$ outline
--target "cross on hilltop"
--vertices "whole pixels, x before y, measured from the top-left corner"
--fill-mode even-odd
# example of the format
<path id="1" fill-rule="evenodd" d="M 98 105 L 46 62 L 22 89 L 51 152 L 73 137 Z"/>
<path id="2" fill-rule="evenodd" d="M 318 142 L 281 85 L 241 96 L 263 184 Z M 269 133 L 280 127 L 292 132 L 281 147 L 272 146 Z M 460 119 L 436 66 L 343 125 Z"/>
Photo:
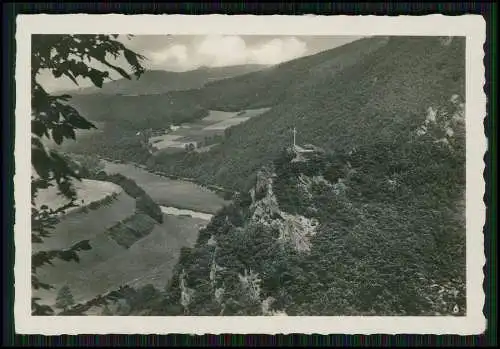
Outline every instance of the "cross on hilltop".
<path id="1" fill-rule="evenodd" d="M 304 148 L 296 144 L 296 136 L 297 132 L 296 127 L 293 127 L 292 131 L 293 135 L 293 142 L 292 146 L 294 150 L 300 153 L 310 153 L 316 151 L 311 147 L 315 147 L 314 146 L 310 145 L 304 145 Z"/>

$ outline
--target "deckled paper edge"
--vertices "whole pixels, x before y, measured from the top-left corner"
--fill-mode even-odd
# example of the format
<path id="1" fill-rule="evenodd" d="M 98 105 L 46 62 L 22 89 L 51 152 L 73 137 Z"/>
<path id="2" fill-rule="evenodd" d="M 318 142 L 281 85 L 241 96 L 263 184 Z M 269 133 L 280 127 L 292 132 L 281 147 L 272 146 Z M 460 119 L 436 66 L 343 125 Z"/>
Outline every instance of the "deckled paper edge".
<path id="1" fill-rule="evenodd" d="M 14 194 L 16 210 L 15 230 L 15 327 L 17 333 L 50 335 L 69 334 L 156 334 L 179 333 L 202 334 L 239 333 L 285 334 L 289 333 L 320 334 L 342 333 L 347 334 L 454 334 L 465 335 L 482 333 L 487 328 L 483 310 L 485 300 L 483 286 L 484 274 L 482 269 L 485 263 L 483 230 L 486 210 L 483 200 L 485 187 L 483 158 L 488 143 L 484 133 L 483 119 L 486 115 L 486 96 L 484 92 L 484 45 L 486 34 L 486 23 L 480 15 L 448 16 L 439 15 L 417 16 L 299 16 L 209 15 L 197 16 L 175 15 L 91 15 L 87 14 L 53 15 L 21 15 L 17 17 L 16 44 L 16 124 Z M 31 52 L 29 35 L 47 33 L 97 33 L 151 34 L 221 34 L 256 35 L 354 35 L 466 36 L 466 72 L 467 198 L 467 317 L 104 317 L 100 316 L 48 317 L 35 317 L 30 315 L 31 299 L 30 266 L 31 261 L 30 196 L 29 184 L 31 167 L 30 136 L 30 91 L 29 66 Z"/>

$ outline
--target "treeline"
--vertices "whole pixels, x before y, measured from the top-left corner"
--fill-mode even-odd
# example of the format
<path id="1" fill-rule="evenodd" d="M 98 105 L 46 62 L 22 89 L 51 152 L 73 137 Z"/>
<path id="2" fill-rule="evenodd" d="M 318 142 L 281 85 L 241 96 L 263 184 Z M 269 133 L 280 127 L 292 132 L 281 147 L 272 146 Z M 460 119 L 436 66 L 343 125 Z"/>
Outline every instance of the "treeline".
<path id="1" fill-rule="evenodd" d="M 147 214 L 138 212 L 122 221 L 117 223 L 106 231 L 106 234 L 118 244 L 123 247 L 128 249 L 136 242 L 142 238 L 150 234 L 153 230 L 157 222 Z"/>
<path id="2" fill-rule="evenodd" d="M 71 153 L 91 157 L 100 156 L 98 157 L 111 158 L 131 162 L 144 163 L 149 159 L 151 155 L 146 147 L 144 147 L 139 136 L 137 136 L 137 131 L 142 129 L 135 130 L 126 128 L 119 124 L 106 124 L 96 131 L 80 137 L 78 141 L 73 143 L 69 142 L 65 144 L 65 150 Z"/>
<path id="3" fill-rule="evenodd" d="M 186 123 L 203 117 L 208 115 L 208 109 L 199 104 L 199 92 L 195 90 L 194 91 L 172 92 L 166 94 L 154 95 L 130 96 L 96 94 L 88 95 L 79 95 L 75 96 L 71 99 L 71 103 L 80 111 L 82 115 L 87 117 L 91 120 L 108 123 L 112 124 L 127 130 L 154 129 L 165 129 L 168 125 Z"/>
<path id="4" fill-rule="evenodd" d="M 115 201 L 117 200 L 118 195 L 117 193 L 113 193 L 101 199 L 96 201 L 93 201 L 87 205 L 84 206 L 80 208 L 78 208 L 73 212 L 86 212 L 89 210 L 96 210 L 102 207 L 105 207 L 110 205 Z"/>
<path id="5" fill-rule="evenodd" d="M 160 207 L 135 181 L 120 174 L 106 174 L 103 170 L 91 178 L 92 179 L 111 182 L 120 186 L 130 196 L 136 199 L 136 211 L 140 213 L 141 212 L 147 214 L 159 223 L 163 223 L 163 214 Z"/>

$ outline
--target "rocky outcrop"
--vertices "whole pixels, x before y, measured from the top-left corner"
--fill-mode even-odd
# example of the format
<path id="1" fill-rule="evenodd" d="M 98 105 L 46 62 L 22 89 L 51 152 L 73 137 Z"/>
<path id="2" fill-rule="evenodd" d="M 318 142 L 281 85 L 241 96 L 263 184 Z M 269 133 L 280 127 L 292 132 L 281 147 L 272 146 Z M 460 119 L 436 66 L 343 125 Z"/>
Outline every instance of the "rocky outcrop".
<path id="1" fill-rule="evenodd" d="M 273 178 L 275 175 L 273 171 L 268 169 L 259 172 L 257 176 L 257 181 L 254 189 L 255 197 L 262 196 L 260 200 L 255 200 L 250 207 L 251 217 L 248 225 L 263 225 L 279 232 L 278 240 L 283 243 L 291 243 L 297 251 L 306 252 L 311 249 L 310 239 L 316 232 L 319 223 L 317 220 L 308 218 L 301 215 L 295 215 L 282 211 L 279 206 L 278 200 L 273 191 Z M 309 186 L 313 182 L 323 182 L 318 178 L 312 180 L 305 176 L 301 176 L 305 187 Z"/>
<path id="2" fill-rule="evenodd" d="M 286 312 L 285 311 L 277 310 L 271 310 L 271 308 L 272 304 L 276 301 L 274 297 L 269 297 L 262 301 L 261 305 L 261 309 L 262 315 L 267 316 L 287 316 Z"/>
<path id="3" fill-rule="evenodd" d="M 189 311 L 189 306 L 191 303 L 194 296 L 195 291 L 187 286 L 186 277 L 185 271 L 183 269 L 182 272 L 179 277 L 179 286 L 181 293 L 180 302 L 182 306 L 184 308 L 184 312 L 186 315 Z"/>
<path id="4" fill-rule="evenodd" d="M 463 131 L 465 119 L 465 105 L 460 96 L 455 94 L 454 93 L 446 105 L 436 108 L 430 106 L 427 110 L 426 117 L 423 123 L 415 132 L 417 137 L 430 136 L 434 143 L 441 144 L 453 150 L 453 143 L 456 136 L 457 132 Z"/>
<path id="5" fill-rule="evenodd" d="M 246 297 L 252 301 L 260 301 L 261 289 L 261 280 L 258 273 L 256 273 L 251 270 L 249 271 L 245 269 L 244 274 L 238 274 L 239 281 L 244 293 L 245 293 Z"/>
<path id="6" fill-rule="evenodd" d="M 310 251 L 311 245 L 310 238 L 316 234 L 316 230 L 318 226 L 318 221 L 314 219 L 310 219 L 300 215 L 292 215 L 282 212 L 282 220 L 276 220 L 275 225 L 278 229 L 280 233 L 279 240 L 285 242 L 290 241 L 297 251 L 304 252 Z"/>

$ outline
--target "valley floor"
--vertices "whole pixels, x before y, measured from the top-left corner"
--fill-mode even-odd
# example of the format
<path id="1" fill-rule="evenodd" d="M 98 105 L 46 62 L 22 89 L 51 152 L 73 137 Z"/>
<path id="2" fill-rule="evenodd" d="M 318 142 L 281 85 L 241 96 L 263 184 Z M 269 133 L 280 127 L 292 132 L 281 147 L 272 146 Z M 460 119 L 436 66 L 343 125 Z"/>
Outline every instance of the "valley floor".
<path id="1" fill-rule="evenodd" d="M 78 241 L 89 239 L 92 247 L 91 251 L 84 251 L 79 254 L 80 263 L 56 261 L 53 266 L 43 267 L 38 274 L 39 278 L 55 286 L 56 291 L 35 290 L 35 295 L 41 298 L 44 304 L 54 304 L 58 289 L 65 285 L 70 286 L 75 302 L 83 302 L 124 285 L 138 287 L 150 284 L 159 289 L 163 289 L 171 277 L 182 247 L 192 247 L 197 239 L 199 230 L 206 225 L 212 217 L 211 211 L 215 211 L 223 205 L 224 201 L 214 193 L 189 182 L 173 180 L 153 174 L 132 165 L 107 163 L 105 170 L 109 173 L 120 173 L 136 181 L 157 203 L 173 206 L 160 206 L 164 217 L 162 224 L 156 224 L 151 233 L 137 241 L 128 249 L 121 246 L 104 234 L 108 228 L 130 217 L 135 212 L 135 201 L 118 186 L 112 183 L 84 179 L 78 187 L 79 198 L 85 198 L 85 203 L 89 204 L 91 199 L 98 200 L 104 195 L 116 193 L 115 199 L 108 205 L 92 210 L 67 212 L 57 225 L 51 237 L 45 240 L 43 246 L 33 245 L 34 251 L 63 248 L 67 248 Z M 39 202 L 59 205 L 61 200 L 51 192 L 44 192 Z"/>

